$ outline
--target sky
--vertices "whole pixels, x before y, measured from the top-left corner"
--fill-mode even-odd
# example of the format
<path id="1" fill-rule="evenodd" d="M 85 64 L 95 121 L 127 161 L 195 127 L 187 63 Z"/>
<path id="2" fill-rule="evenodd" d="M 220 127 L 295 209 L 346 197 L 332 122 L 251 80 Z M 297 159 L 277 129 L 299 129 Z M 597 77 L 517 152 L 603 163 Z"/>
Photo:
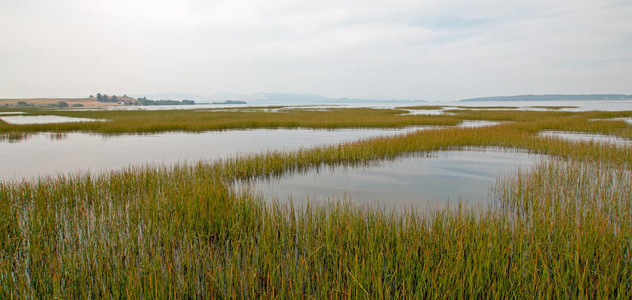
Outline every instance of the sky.
<path id="1" fill-rule="evenodd" d="M 166 92 L 179 92 L 206 96 L 221 92 L 250 94 L 261 92 L 315 94 L 333 98 L 391 99 L 448 101 L 474 97 L 531 94 L 632 93 L 632 0 L 478 0 L 419 0 L 311 1 L 269 0 L 265 1 L 141 0 L 1 0 L 0 5 L 0 98 L 57 97 L 84 97 L 95 93 L 139 95 Z"/>

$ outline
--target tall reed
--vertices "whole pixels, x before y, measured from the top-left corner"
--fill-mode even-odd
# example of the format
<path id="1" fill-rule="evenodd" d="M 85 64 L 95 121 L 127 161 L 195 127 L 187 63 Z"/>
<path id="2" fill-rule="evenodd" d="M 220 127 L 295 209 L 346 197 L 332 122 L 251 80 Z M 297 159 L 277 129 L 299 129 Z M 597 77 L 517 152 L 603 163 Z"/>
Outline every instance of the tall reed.
<path id="1" fill-rule="evenodd" d="M 597 143 L 575 143 L 537 136 L 538 127 L 625 130 L 618 122 L 578 125 L 574 123 L 588 117 L 569 115 L 555 121 L 558 112 L 518 116 L 500 111 L 496 118 L 514 121 L 491 127 L 434 129 L 396 136 L 375 138 L 347 144 L 286 152 L 272 152 L 166 166 L 139 166 L 97 175 L 87 174 L 62 175 L 31 181 L 0 183 L 0 298 L 398 298 L 631 298 L 632 203 L 631 148 Z M 341 198 L 303 208 L 266 202 L 249 193 L 237 193 L 230 184 L 235 180 L 271 176 L 327 166 L 362 164 L 397 157 L 472 146 L 511 149 L 519 148 L 552 156 L 552 160 L 504 177 L 494 189 L 487 208 L 476 211 L 465 205 L 423 212 L 410 209 L 397 212 L 353 205 Z M 473 119 L 478 112 L 466 113 L 463 118 Z"/>

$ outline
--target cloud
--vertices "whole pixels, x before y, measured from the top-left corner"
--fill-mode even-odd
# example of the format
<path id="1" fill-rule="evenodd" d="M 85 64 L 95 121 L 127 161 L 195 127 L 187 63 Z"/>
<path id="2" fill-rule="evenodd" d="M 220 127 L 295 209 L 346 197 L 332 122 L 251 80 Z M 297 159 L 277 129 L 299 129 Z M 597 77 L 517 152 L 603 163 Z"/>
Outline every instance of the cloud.
<path id="1" fill-rule="evenodd" d="M 0 5 L 0 68 L 0 90 L 7 94 L 0 97 L 25 96 L 78 96 L 97 92 L 134 94 L 173 91 L 207 94 L 223 91 L 249 93 L 262 91 L 312 93 L 333 97 L 393 98 L 446 100 L 489 95 L 531 93 L 632 92 L 621 77 L 631 78 L 632 27 L 627 17 L 632 13 L 632 4 L 625 0 L 587 1 L 507 1 L 485 0 L 474 3 L 462 0 L 442 1 L 296 1 L 282 0 L 260 1 L 113 1 L 3 1 Z"/>

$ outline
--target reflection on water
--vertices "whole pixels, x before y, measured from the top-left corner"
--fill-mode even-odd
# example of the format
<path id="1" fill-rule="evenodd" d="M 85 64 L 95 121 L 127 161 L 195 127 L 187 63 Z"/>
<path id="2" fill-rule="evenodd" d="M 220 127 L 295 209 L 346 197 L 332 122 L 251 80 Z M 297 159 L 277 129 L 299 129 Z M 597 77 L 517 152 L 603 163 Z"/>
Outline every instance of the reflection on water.
<path id="1" fill-rule="evenodd" d="M 36 124 L 49 124 L 58 123 L 81 122 L 92 122 L 105 121 L 103 120 L 93 119 L 87 118 L 65 117 L 61 116 L 49 115 L 42 116 L 38 115 L 39 116 L 12 116 L 0 117 L 4 121 L 8 123 L 17 125 Z"/>
<path id="2" fill-rule="evenodd" d="M 423 109 L 421 110 L 407 110 L 408 112 L 402 115 L 444 115 L 446 114 L 444 110 L 442 109 Z"/>
<path id="3" fill-rule="evenodd" d="M 138 165 L 149 163 L 175 163 L 181 161 L 196 161 L 202 159 L 215 159 L 233 155 L 275 150 L 291 151 L 304 147 L 330 145 L 378 136 L 390 136 L 431 127 L 409 127 L 402 129 L 362 129 L 328 130 L 290 129 L 232 131 L 193 133 L 168 133 L 141 135 L 129 135 L 106 137 L 99 135 L 80 133 L 54 134 L 44 133 L 32 135 L 27 139 L 18 142 L 0 141 L 0 178 L 12 178 L 16 179 L 33 177 L 39 174 L 50 175 L 69 172 L 110 170 L 125 167 L 131 164 Z"/>
<path id="4" fill-rule="evenodd" d="M 632 125 L 632 118 L 611 118 L 609 119 L 597 119 L 600 120 L 604 120 L 619 121 L 623 121 L 631 125 Z"/>
<path id="5" fill-rule="evenodd" d="M 494 126 L 500 124 L 501 122 L 494 121 L 476 120 L 466 120 L 460 123 L 459 127 L 469 128 L 473 128 L 490 126 Z"/>
<path id="6" fill-rule="evenodd" d="M 501 174 L 513 171 L 519 167 L 528 167 L 545 158 L 545 156 L 516 151 L 511 152 L 491 149 L 471 149 L 464 151 L 444 151 L 432 153 L 430 157 L 417 156 L 401 158 L 394 161 L 379 162 L 367 167 L 338 167 L 321 170 L 314 170 L 298 174 L 290 174 L 280 179 L 263 179 L 247 183 L 237 183 L 236 189 L 259 194 L 269 201 L 274 200 L 285 202 L 291 199 L 296 206 L 304 205 L 307 201 L 320 201 L 346 199 L 358 204 L 374 205 L 385 208 L 428 207 L 443 206 L 449 201 L 456 203 L 460 200 L 466 201 L 470 204 L 485 203 L 491 183 Z"/>
<path id="7" fill-rule="evenodd" d="M 561 131 L 544 131 L 539 134 L 545 137 L 554 137 L 576 142 L 583 141 L 590 141 L 595 142 L 608 143 L 623 146 L 632 146 L 632 141 L 619 137 L 606 135 L 586 133 L 569 132 Z"/>

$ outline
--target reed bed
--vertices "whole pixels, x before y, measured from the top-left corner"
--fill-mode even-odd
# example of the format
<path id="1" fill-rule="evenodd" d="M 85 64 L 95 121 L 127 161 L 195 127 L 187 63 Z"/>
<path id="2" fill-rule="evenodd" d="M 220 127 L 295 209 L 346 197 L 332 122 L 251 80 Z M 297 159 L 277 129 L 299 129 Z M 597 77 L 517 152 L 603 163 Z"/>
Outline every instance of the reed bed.
<path id="1" fill-rule="evenodd" d="M 552 110 L 570 109 L 579 108 L 576 106 L 553 106 L 543 105 L 541 106 L 529 106 L 529 108 L 547 109 Z"/>
<path id="2" fill-rule="evenodd" d="M 165 111 L 70 111 L 48 110 L 30 110 L 28 115 L 52 115 L 107 120 L 106 122 L 89 122 L 48 124 L 14 125 L 0 121 L 0 133 L 23 132 L 67 132 L 76 131 L 109 134 L 149 133 L 173 131 L 200 131 L 238 129 L 271 128 L 319 128 L 324 129 L 347 128 L 400 128 L 405 126 L 426 125 L 457 125 L 460 121 L 447 116 L 436 116 L 431 118 L 426 116 L 400 115 L 407 111 L 395 110 L 360 108 L 340 109 L 332 108 L 326 111 L 310 110 L 288 110 L 280 112 L 271 112 L 258 110 L 248 111 L 169 110 Z"/>
<path id="3" fill-rule="evenodd" d="M 513 121 L 485 128 L 442 128 L 333 146 L 285 152 L 272 152 L 166 166 L 141 166 L 95 175 L 87 174 L 63 175 L 31 181 L 0 183 L 0 298 L 229 298 L 234 299 L 273 298 L 578 298 L 632 298 L 632 202 L 631 148 L 591 142 L 571 143 L 559 139 L 538 137 L 537 131 L 544 127 L 579 128 L 583 130 L 623 132 L 621 124 L 609 121 L 583 124 L 574 124 L 593 115 L 576 115 L 557 112 L 518 116 L 511 112 L 494 112 L 495 118 Z M 465 147 L 497 147 L 507 149 L 523 149 L 552 156 L 552 160 L 503 177 L 494 188 L 488 208 L 477 211 L 464 205 L 432 211 L 386 211 L 353 205 L 343 200 L 302 208 L 265 202 L 248 193 L 235 193 L 230 182 L 296 172 L 326 166 L 366 164 L 378 160 Z M 466 112 L 462 119 L 473 119 L 480 112 Z"/>
<path id="4" fill-rule="evenodd" d="M 415 110 L 440 110 L 445 108 L 449 106 L 439 105 L 421 105 L 419 106 L 406 106 L 396 107 L 396 109 Z"/>
<path id="5" fill-rule="evenodd" d="M 333 108 L 324 111 L 293 109 L 271 112 L 256 107 L 237 110 L 170 110 L 148 111 L 92 111 L 78 110 L 20 109 L 28 115 L 49 115 L 106 120 L 105 122 L 89 122 L 19 125 L 9 124 L 0 120 L 0 140 L 19 141 L 34 133 L 51 132 L 61 133 L 72 132 L 83 132 L 107 135 L 138 134 L 168 132 L 198 132 L 214 130 L 243 130 L 261 128 L 305 128 L 326 129 L 349 128 L 399 128 L 409 126 L 455 126 L 466 120 L 479 120 L 523 123 L 523 129 L 533 132 L 545 130 L 565 130 L 616 135 L 632 140 L 630 125 L 620 120 L 607 120 L 617 118 L 632 117 L 632 112 L 608 112 L 520 111 L 509 109 L 504 110 L 468 109 L 451 109 L 443 107 L 448 115 L 410 115 L 403 109 Z M 428 106 L 422 106 L 414 109 L 424 109 Z"/>

